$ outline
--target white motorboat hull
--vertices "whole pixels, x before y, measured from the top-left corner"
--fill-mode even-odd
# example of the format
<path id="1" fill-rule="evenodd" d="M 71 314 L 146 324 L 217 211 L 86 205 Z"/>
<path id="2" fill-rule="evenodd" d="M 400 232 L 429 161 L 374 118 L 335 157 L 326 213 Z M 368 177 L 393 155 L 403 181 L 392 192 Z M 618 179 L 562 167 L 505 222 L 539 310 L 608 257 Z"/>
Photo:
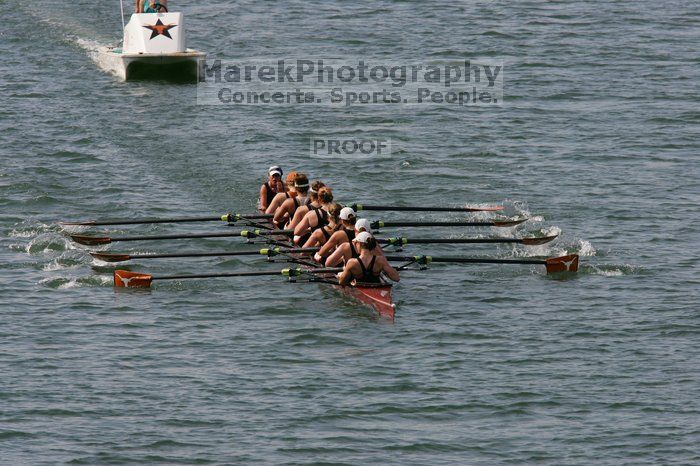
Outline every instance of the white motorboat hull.
<path id="1" fill-rule="evenodd" d="M 101 62 L 113 73 L 123 80 L 154 79 L 162 79 L 178 81 L 185 80 L 196 80 L 201 61 L 206 57 L 205 53 L 191 49 L 187 49 L 183 52 L 177 52 L 164 54 L 152 53 L 129 54 L 123 53 L 121 49 L 116 47 L 106 47 L 99 50 Z"/>

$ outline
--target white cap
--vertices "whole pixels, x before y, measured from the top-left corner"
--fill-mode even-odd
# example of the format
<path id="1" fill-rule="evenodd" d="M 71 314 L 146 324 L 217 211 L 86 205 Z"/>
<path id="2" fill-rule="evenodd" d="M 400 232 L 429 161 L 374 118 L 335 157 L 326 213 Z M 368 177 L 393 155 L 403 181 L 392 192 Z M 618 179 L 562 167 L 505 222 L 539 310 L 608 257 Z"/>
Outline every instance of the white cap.
<path id="1" fill-rule="evenodd" d="M 348 207 L 343 207 L 345 208 L 342 208 L 339 215 L 341 220 L 347 220 L 351 217 L 355 217 L 355 212 L 352 208 Z"/>
<path id="2" fill-rule="evenodd" d="M 281 169 L 279 166 L 273 165 L 275 166 L 271 166 L 268 170 L 269 175 L 277 174 L 281 176 L 283 174 Z"/>
<path id="3" fill-rule="evenodd" d="M 367 243 L 367 242 L 372 236 L 371 234 L 365 231 L 360 233 L 356 235 L 355 240 L 356 241 L 360 243 Z"/>
<path id="4" fill-rule="evenodd" d="M 369 220 L 365 219 L 366 218 L 361 218 L 356 221 L 355 226 L 355 230 L 360 231 L 362 228 L 366 231 L 371 233 L 371 226 Z"/>

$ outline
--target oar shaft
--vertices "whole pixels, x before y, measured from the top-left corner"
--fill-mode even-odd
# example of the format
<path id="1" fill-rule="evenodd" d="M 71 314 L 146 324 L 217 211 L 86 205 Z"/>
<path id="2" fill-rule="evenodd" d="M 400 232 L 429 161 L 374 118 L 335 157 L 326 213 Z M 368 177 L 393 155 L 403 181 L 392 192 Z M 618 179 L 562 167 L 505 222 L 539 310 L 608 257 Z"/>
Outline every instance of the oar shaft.
<path id="1" fill-rule="evenodd" d="M 188 234 L 166 235 L 127 236 L 123 237 L 111 237 L 111 242 L 141 241 L 159 240 L 182 239 L 208 238 L 223 237 L 233 237 L 240 236 L 240 231 L 235 232 L 216 232 L 208 233 Z"/>
<path id="2" fill-rule="evenodd" d="M 407 244 L 467 244 L 490 243 L 521 243 L 523 240 L 516 238 L 445 238 L 406 238 Z"/>
<path id="3" fill-rule="evenodd" d="M 172 218 L 160 218 L 142 219 L 126 220 L 96 221 L 74 222 L 64 222 L 63 225 L 74 225 L 97 226 L 127 225 L 148 224 L 173 223 L 203 222 L 210 221 L 221 221 L 221 216 L 215 217 L 194 217 Z"/>
<path id="4" fill-rule="evenodd" d="M 208 222 L 210 221 L 229 221 L 231 222 L 242 219 L 246 220 L 265 219 L 271 218 L 272 214 L 226 214 L 222 216 L 206 216 L 184 217 L 162 218 L 119 219 L 109 220 L 82 221 L 74 222 L 61 222 L 62 225 L 73 226 L 102 226 L 125 225 L 151 224 L 172 223 Z"/>
<path id="5" fill-rule="evenodd" d="M 221 273 L 198 274 L 184 275 L 174 275 L 168 276 L 152 277 L 152 280 L 168 280 L 191 279 L 214 278 L 237 277 L 262 276 L 267 276 L 282 275 L 282 271 L 276 270 L 278 271 L 259 271 L 243 272 Z"/>
<path id="6" fill-rule="evenodd" d="M 518 238 L 407 238 L 403 237 L 381 238 L 377 238 L 377 242 L 381 244 L 387 244 L 397 246 L 409 244 L 483 244 L 512 243 L 528 245 L 539 245 L 547 243 L 557 238 L 557 235 L 549 235 L 551 236 L 540 237 Z"/>
<path id="7" fill-rule="evenodd" d="M 209 252 L 205 253 L 195 252 L 171 253 L 155 254 L 131 254 L 129 259 L 145 259 L 168 258 L 185 258 L 208 257 L 231 256 L 261 255 L 260 250 L 253 251 L 229 251 Z"/>
<path id="8" fill-rule="evenodd" d="M 499 226 L 497 222 L 481 222 L 459 221 L 376 221 L 371 223 L 372 228 L 377 229 L 385 227 L 449 227 L 456 226 L 479 227 L 486 227 Z"/>
<path id="9" fill-rule="evenodd" d="M 465 212 L 492 211 L 503 210 L 504 206 L 476 207 L 437 207 L 415 206 L 393 206 L 377 205 L 353 204 L 351 206 L 355 211 L 402 211 L 425 212 Z"/>
<path id="10" fill-rule="evenodd" d="M 121 262 L 130 260 L 145 259 L 172 258 L 220 257 L 231 256 L 265 255 L 270 257 L 282 254 L 307 253 L 312 253 L 318 251 L 318 247 L 313 248 L 270 248 L 241 251 L 223 251 L 207 252 L 189 251 L 174 253 L 136 253 L 132 254 L 124 253 L 114 253 L 90 252 L 91 255 L 97 259 L 108 262 Z"/>
<path id="11" fill-rule="evenodd" d="M 332 273 L 336 273 L 342 271 L 342 268 L 334 267 L 336 268 L 321 268 L 304 270 L 300 269 L 288 269 L 273 271 L 260 271 L 242 272 L 220 273 L 181 275 L 174 275 L 168 276 L 152 277 L 151 280 L 173 280 L 192 279 L 215 278 L 240 277 L 267 276 L 283 275 L 296 276 L 305 273 L 315 274 Z"/>
<path id="12" fill-rule="evenodd" d="M 477 258 L 455 257 L 414 256 L 399 256 L 389 255 L 385 257 L 391 261 L 420 261 L 419 259 L 423 258 L 428 260 L 428 262 L 455 263 L 467 263 L 490 264 L 525 264 L 546 265 L 547 261 L 538 259 L 495 259 Z"/>

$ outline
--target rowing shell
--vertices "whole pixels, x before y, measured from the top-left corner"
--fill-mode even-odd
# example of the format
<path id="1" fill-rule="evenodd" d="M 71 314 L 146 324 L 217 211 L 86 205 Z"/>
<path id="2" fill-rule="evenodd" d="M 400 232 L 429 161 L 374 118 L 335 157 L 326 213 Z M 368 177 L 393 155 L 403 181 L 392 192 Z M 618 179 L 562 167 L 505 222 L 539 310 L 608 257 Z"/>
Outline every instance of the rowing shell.
<path id="1" fill-rule="evenodd" d="M 379 284 L 367 283 L 354 283 L 350 285 L 343 286 L 339 285 L 332 285 L 332 287 L 347 296 L 349 296 L 375 310 L 381 317 L 385 317 L 393 320 L 395 316 L 395 304 L 393 303 L 392 292 L 393 285 L 384 282 Z M 289 242 L 289 238 L 285 236 L 274 237 L 279 241 Z M 334 275 L 333 277 L 326 277 L 330 279 L 335 279 Z M 311 266 L 305 266 L 311 270 Z"/>

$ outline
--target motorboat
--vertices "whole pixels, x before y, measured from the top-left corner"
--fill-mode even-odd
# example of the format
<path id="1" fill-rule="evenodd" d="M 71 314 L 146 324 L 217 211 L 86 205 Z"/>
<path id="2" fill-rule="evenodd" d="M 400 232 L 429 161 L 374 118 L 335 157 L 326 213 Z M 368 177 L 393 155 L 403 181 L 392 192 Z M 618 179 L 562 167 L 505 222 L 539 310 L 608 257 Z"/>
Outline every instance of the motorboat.
<path id="1" fill-rule="evenodd" d="M 122 47 L 104 47 L 99 50 L 100 60 L 108 69 L 124 80 L 145 79 L 195 80 L 200 66 L 206 56 L 206 53 L 186 47 L 186 34 L 184 17 L 181 12 L 164 12 L 151 13 L 134 13 L 124 28 Z"/>

